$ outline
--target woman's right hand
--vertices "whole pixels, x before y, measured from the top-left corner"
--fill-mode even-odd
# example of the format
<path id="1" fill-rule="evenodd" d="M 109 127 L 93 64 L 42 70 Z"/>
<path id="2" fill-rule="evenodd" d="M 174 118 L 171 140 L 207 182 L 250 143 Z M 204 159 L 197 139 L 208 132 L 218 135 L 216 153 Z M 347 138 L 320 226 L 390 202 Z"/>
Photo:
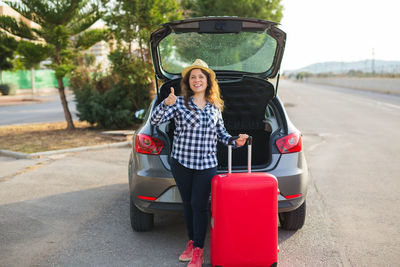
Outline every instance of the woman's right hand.
<path id="1" fill-rule="evenodd" d="M 176 95 L 174 93 L 174 89 L 175 88 L 171 87 L 171 92 L 167 98 L 166 98 L 164 102 L 167 106 L 174 105 L 177 99 Z"/>

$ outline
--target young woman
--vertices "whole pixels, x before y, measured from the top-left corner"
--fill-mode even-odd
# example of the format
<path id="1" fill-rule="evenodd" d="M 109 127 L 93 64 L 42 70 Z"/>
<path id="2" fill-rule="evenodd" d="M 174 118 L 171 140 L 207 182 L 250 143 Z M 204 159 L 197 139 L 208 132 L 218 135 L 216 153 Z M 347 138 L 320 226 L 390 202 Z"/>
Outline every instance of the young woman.
<path id="1" fill-rule="evenodd" d="M 203 260 L 203 250 L 208 222 L 208 204 L 211 187 L 211 181 L 217 171 L 217 140 L 227 145 L 231 136 L 225 129 L 221 113 L 224 103 L 220 96 L 219 88 L 215 74 L 204 61 L 197 59 L 192 65 L 182 70 L 181 88 L 184 96 L 175 96 L 174 90 L 171 86 L 171 92 L 167 98 L 155 108 L 150 122 L 154 125 L 159 125 L 174 118 L 176 127 L 171 158 L 171 169 L 183 202 L 184 214 L 189 240 L 185 250 L 179 257 L 179 261 L 190 261 L 188 267 L 202 266 Z M 235 146 L 243 146 L 248 138 L 247 134 L 240 134 Z"/>

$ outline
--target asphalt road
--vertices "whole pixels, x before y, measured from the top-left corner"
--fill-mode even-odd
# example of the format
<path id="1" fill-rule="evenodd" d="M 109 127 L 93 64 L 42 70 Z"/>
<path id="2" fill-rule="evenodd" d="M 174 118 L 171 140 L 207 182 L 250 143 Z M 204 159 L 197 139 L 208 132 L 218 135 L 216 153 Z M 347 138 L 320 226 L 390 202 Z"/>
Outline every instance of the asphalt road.
<path id="1" fill-rule="evenodd" d="M 303 133 L 305 150 L 310 172 L 307 218 L 305 226 L 295 233 L 279 229 L 279 266 L 398 266 L 400 259 L 399 245 L 400 241 L 399 213 L 400 165 L 399 141 L 400 98 L 396 97 L 332 87 L 281 81 L 279 94 L 292 120 Z M 127 175 L 129 148 L 119 148 L 62 155 L 32 160 L 16 160 L 0 157 L 0 266 L 187 266 L 177 259 L 186 242 L 183 215 L 168 215 L 156 216 L 155 230 L 145 233 L 134 233 L 130 229 Z M 210 266 L 207 247 L 206 266 Z"/>
<path id="2" fill-rule="evenodd" d="M 7 125 L 20 124 L 33 123 L 52 122 L 65 121 L 65 118 L 62 105 L 60 100 L 58 94 L 47 96 L 36 96 L 33 98 L 37 101 L 26 101 L 25 105 L 22 100 L 19 105 L 0 105 L 0 125 Z M 77 120 L 76 111 L 76 104 L 73 99 L 74 99 L 73 95 L 68 95 L 67 98 L 68 106 L 70 110 L 73 120 Z M 28 100 L 31 97 L 27 97 Z"/>

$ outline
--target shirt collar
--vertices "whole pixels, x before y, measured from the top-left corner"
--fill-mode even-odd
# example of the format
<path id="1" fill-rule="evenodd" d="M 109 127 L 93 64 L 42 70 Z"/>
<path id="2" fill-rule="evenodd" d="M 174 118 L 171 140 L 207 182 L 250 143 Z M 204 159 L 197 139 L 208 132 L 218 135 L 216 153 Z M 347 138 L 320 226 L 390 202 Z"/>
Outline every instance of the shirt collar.
<path id="1" fill-rule="evenodd" d="M 193 108 L 194 107 L 196 109 L 202 110 L 194 103 L 194 98 L 192 95 L 190 98 L 190 102 Z M 211 108 L 211 102 L 210 104 L 207 100 L 205 107 L 204 106 L 203 110 L 209 109 L 210 106 Z"/>

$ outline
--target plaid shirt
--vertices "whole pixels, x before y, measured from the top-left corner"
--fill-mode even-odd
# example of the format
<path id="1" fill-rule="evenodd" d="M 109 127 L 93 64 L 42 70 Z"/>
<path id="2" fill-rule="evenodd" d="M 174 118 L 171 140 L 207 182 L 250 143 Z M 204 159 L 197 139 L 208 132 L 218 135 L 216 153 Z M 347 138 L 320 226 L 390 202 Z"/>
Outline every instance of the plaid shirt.
<path id="1" fill-rule="evenodd" d="M 231 135 L 226 132 L 223 121 L 221 111 L 213 105 L 209 103 L 202 109 L 198 108 L 193 101 L 193 96 L 188 103 L 194 110 L 190 110 L 186 108 L 183 97 L 178 96 L 175 104 L 168 106 L 163 102 L 155 108 L 151 118 L 151 125 L 159 125 L 174 118 L 176 127 L 174 134 L 174 139 L 172 152 L 171 156 L 177 160 L 181 164 L 187 168 L 200 170 L 217 167 L 217 158 L 216 154 L 217 148 L 217 140 L 227 145 Z"/>

